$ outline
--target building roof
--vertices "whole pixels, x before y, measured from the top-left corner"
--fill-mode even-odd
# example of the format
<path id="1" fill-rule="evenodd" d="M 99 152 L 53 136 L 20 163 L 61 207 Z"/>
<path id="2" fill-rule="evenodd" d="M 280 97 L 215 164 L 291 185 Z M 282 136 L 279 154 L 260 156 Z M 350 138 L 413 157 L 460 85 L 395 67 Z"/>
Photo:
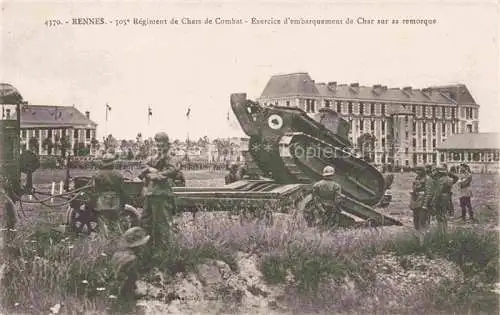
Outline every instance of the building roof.
<path id="1" fill-rule="evenodd" d="M 462 134 L 456 134 L 449 137 L 442 143 L 438 146 L 438 150 L 462 149 L 500 149 L 500 133 L 464 133 Z"/>
<path id="2" fill-rule="evenodd" d="M 41 105 L 21 105 L 21 127 L 51 127 L 55 128 L 72 127 L 76 126 L 83 127 L 92 128 L 97 126 L 97 124 L 88 118 L 75 107 L 65 106 Z"/>
<path id="3" fill-rule="evenodd" d="M 301 95 L 308 96 L 320 96 L 315 84 L 314 80 L 312 80 L 308 73 L 290 73 L 292 74 L 273 75 L 267 84 L 262 93 L 261 97 L 291 96 Z"/>
<path id="4" fill-rule="evenodd" d="M 314 96 L 329 97 L 339 99 L 373 100 L 391 102 L 418 103 L 432 103 L 456 105 L 457 104 L 476 104 L 466 86 L 462 84 L 443 86 L 434 86 L 422 89 L 415 89 L 411 87 L 395 88 L 389 88 L 380 84 L 369 86 L 362 86 L 358 83 L 344 84 L 337 84 L 337 82 L 321 83 L 316 83 L 311 78 L 308 73 L 293 73 L 289 74 L 272 76 L 261 95 L 262 98 L 268 98 L 298 95 L 305 96 Z"/>

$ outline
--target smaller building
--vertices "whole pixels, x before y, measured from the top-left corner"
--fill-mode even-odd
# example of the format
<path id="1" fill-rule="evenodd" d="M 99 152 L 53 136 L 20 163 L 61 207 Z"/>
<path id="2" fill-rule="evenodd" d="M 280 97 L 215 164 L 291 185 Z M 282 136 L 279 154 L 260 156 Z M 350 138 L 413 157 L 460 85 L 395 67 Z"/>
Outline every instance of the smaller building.
<path id="1" fill-rule="evenodd" d="M 85 155 L 89 154 L 94 155 L 97 150 L 97 145 L 96 132 L 97 124 L 90 119 L 90 114 L 88 111 L 83 114 L 74 106 L 48 106 L 23 104 L 21 107 L 20 119 L 21 129 L 21 149 L 30 149 L 41 155 L 57 155 L 61 154 L 61 149 L 66 150 L 73 155 Z M 82 154 L 85 150 L 86 154 Z"/>
<path id="2" fill-rule="evenodd" d="M 462 163 L 468 164 L 474 173 L 500 173 L 500 133 L 465 133 L 463 134 L 456 134 L 451 136 L 445 141 L 438 146 L 437 151 L 440 164 L 446 163 L 447 167 L 456 166 Z"/>

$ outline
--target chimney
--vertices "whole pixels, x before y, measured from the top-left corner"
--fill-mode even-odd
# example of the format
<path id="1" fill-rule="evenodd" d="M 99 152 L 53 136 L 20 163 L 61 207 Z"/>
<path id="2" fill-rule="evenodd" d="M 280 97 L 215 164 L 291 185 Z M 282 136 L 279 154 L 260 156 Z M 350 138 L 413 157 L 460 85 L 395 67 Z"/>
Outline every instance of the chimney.
<path id="1" fill-rule="evenodd" d="M 410 86 L 405 86 L 407 87 L 403 87 L 403 91 L 407 93 L 411 93 L 412 91 L 412 87 Z"/>
<path id="2" fill-rule="evenodd" d="M 385 85 L 381 87 L 382 89 L 382 91 L 387 91 L 387 86 Z"/>
<path id="3" fill-rule="evenodd" d="M 334 89 L 336 89 L 337 83 L 338 82 L 334 81 L 332 82 L 328 82 L 328 87 Z"/>
<path id="4" fill-rule="evenodd" d="M 350 87 L 351 86 L 353 88 L 359 88 L 359 83 L 355 82 L 357 83 L 351 83 Z"/>
<path id="5" fill-rule="evenodd" d="M 379 84 L 375 84 L 377 85 L 373 85 L 373 89 L 380 89 L 383 87 Z"/>
<path id="6" fill-rule="evenodd" d="M 87 111 L 85 113 L 86 118 L 89 119 L 90 119 L 90 113 L 91 112 Z"/>

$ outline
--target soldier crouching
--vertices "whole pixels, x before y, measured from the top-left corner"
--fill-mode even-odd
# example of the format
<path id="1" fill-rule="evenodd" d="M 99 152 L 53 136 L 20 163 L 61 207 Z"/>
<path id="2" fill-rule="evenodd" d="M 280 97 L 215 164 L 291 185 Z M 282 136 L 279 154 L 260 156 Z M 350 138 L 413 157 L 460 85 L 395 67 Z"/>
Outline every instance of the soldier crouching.
<path id="1" fill-rule="evenodd" d="M 318 224 L 323 227 L 330 228 L 338 227 L 340 222 L 340 210 L 339 206 L 341 195 L 341 186 L 332 179 L 335 173 L 335 169 L 331 166 L 326 166 L 323 171 L 323 179 L 315 183 L 312 188 L 313 206 L 305 215 L 306 220 L 309 225 Z"/>
<path id="2" fill-rule="evenodd" d="M 136 293 L 136 282 L 139 277 L 139 263 L 142 249 L 150 239 L 145 230 L 139 227 L 132 227 L 123 234 L 121 247 L 112 257 L 111 262 L 116 280 L 118 284 L 118 303 L 117 307 L 123 310 L 127 310 L 135 305 Z"/>

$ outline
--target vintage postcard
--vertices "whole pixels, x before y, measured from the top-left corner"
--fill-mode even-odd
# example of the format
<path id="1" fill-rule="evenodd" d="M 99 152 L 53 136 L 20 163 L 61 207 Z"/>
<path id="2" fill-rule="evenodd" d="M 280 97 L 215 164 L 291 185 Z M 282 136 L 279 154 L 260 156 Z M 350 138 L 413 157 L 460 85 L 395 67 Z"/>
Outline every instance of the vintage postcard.
<path id="1" fill-rule="evenodd" d="M 0 224 L 1 314 L 499 314 L 499 271 L 500 129 L 499 59 L 500 5 L 498 1 L 244 1 L 2 1 L 0 15 Z"/>

